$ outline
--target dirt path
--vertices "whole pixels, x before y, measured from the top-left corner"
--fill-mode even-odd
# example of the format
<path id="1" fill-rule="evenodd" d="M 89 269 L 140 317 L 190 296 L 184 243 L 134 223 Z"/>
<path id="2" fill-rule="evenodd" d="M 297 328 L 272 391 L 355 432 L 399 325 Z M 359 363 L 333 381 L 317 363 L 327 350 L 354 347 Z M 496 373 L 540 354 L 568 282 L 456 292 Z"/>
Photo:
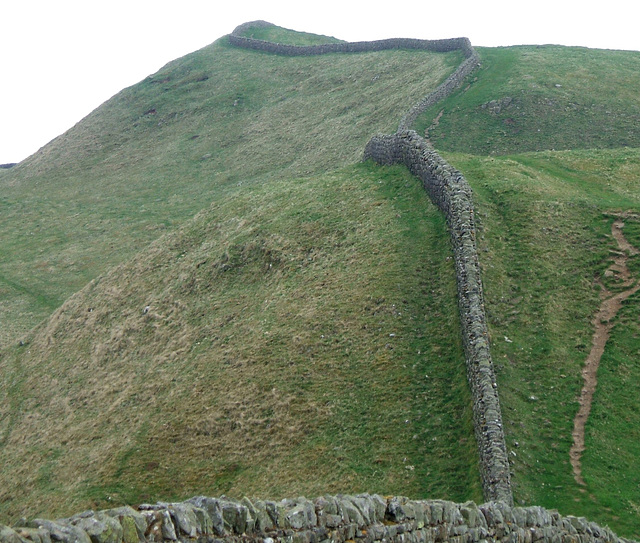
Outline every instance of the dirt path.
<path id="1" fill-rule="evenodd" d="M 570 457 L 575 480 L 579 485 L 586 486 L 582 477 L 581 456 L 585 449 L 584 441 L 585 437 L 585 425 L 590 413 L 594 393 L 597 386 L 597 370 L 613 325 L 613 320 L 620 309 L 623 301 L 640 289 L 640 284 L 631 275 L 627 266 L 628 254 L 634 255 L 640 253 L 637 249 L 628 243 L 622 232 L 624 225 L 623 219 L 617 218 L 612 225 L 612 234 L 618 244 L 620 251 L 615 253 L 613 262 L 607 271 L 607 275 L 614 275 L 621 281 L 621 285 L 625 290 L 614 295 L 602 285 L 601 297 L 602 301 L 600 308 L 593 320 L 594 330 L 591 350 L 586 360 L 582 373 L 584 383 L 579 401 L 580 407 L 574 420 L 573 439 L 573 444 L 570 450 Z"/>

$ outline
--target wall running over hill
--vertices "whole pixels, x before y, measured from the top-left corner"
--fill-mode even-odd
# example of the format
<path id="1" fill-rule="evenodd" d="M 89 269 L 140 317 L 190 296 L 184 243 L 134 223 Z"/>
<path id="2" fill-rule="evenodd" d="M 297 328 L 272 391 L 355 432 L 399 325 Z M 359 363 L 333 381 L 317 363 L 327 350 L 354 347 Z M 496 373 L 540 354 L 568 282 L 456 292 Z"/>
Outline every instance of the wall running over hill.
<path id="1" fill-rule="evenodd" d="M 464 37 L 458 38 L 434 40 L 407 39 L 401 38 L 371 41 L 335 43 L 307 46 L 287 45 L 244 37 L 242 34 L 252 28 L 266 28 L 276 26 L 265 21 L 255 21 L 238 25 L 229 37 L 229 42 L 235 46 L 287 56 L 305 56 L 320 55 L 332 53 L 347 53 L 368 52 L 395 49 L 410 49 L 437 52 L 448 52 L 460 50 L 464 55 L 465 59 L 458 67 L 437 89 L 415 105 L 411 109 L 400 121 L 399 130 L 409 129 L 419 114 L 438 101 L 446 97 L 455 89 L 459 87 L 462 82 L 479 64 L 479 58 L 469 39 Z"/>
<path id="2" fill-rule="evenodd" d="M 431 198 L 447 217 L 454 251 L 460 310 L 470 385 L 473 391 L 475 428 L 480 450 L 482 476 L 487 503 L 479 506 L 471 502 L 459 504 L 441 500 L 410 500 L 404 497 L 383 498 L 377 495 L 327 496 L 314 499 L 298 498 L 279 501 L 198 497 L 179 503 L 142 504 L 136 509 L 129 506 L 100 511 L 86 511 L 72 517 L 53 521 L 39 518 L 10 527 L 0 524 L 0 543 L 145 543 L 150 542 L 253 543 L 533 543 L 541 541 L 552 543 L 627 543 L 608 528 L 603 528 L 580 517 L 566 516 L 538 507 L 513 507 L 508 466 L 495 379 L 490 355 L 475 237 L 474 215 L 471 189 L 462 175 L 447 163 L 416 132 L 406 129 L 420 112 L 458 86 L 464 78 L 458 69 L 446 82 L 418 104 L 404 117 L 396 134 L 371 138 L 364 155 L 382 164 L 404 163 L 422 181 Z M 289 46 L 280 46 L 236 36 L 250 26 L 272 25 L 263 21 L 239 26 L 230 40 L 237 45 L 283 54 L 293 54 Z M 463 72 L 478 65 L 473 51 L 464 63 Z M 388 40 L 402 44 L 406 40 Z"/>
<path id="3" fill-rule="evenodd" d="M 365 150 L 365 159 L 371 158 L 381 164 L 403 163 L 415 175 L 420 178 L 431 199 L 445 215 L 449 228 L 453 249 L 456 272 L 459 308 L 468 379 L 472 393 L 473 402 L 474 424 L 480 459 L 480 469 L 485 500 L 502 500 L 509 504 L 513 503 L 510 481 L 508 458 L 502 426 L 502 420 L 495 376 L 490 351 L 479 265 L 476 246 L 474 212 L 471 188 L 461 174 L 447 163 L 414 131 L 404 131 L 388 136 L 377 136 L 371 139 Z"/>
<path id="4" fill-rule="evenodd" d="M 625 541 L 612 532 L 582 518 L 566 517 L 539 507 L 511 507 L 502 502 L 487 503 L 479 506 L 471 502 L 460 504 L 439 500 L 411 501 L 402 497 L 383 498 L 377 495 L 363 495 L 354 496 L 327 496 L 309 500 L 305 498 L 289 499 L 278 502 L 245 499 L 238 501 L 222 498 L 195 497 L 185 502 L 142 505 L 137 508 L 123 507 L 100 511 L 87 511 L 69 518 L 54 520 L 36 519 L 12 528 L 0 524 L 0 543 L 144 543 L 148 542 L 249 543 L 386 543 L 533 543 L 539 541 L 554 543 L 620 543 Z"/>
<path id="5" fill-rule="evenodd" d="M 463 81 L 479 65 L 479 57 L 467 38 L 440 40 L 395 39 L 367 42 L 329 44 L 303 47 L 273 43 L 241 36 L 251 28 L 266 28 L 273 25 L 262 20 L 238 26 L 229 38 L 233 45 L 284 55 L 310 55 L 370 51 L 398 48 L 417 49 L 442 52 L 461 50 L 466 58 L 451 75 L 434 91 L 414 105 L 401 119 L 397 133 L 390 136 L 375 136 L 367 145 L 364 156 L 381 164 L 403 163 L 420 179 L 431 198 L 445 215 L 449 226 L 455 259 L 459 305 L 468 376 L 473 398 L 474 425 L 480 460 L 480 471 L 485 499 L 502 501 L 513 504 L 507 453 L 504 437 L 496 380 L 490 353 L 481 279 L 476 247 L 474 213 L 471 189 L 461 173 L 449 166 L 416 132 L 409 130 L 418 115 L 462 85 Z"/>

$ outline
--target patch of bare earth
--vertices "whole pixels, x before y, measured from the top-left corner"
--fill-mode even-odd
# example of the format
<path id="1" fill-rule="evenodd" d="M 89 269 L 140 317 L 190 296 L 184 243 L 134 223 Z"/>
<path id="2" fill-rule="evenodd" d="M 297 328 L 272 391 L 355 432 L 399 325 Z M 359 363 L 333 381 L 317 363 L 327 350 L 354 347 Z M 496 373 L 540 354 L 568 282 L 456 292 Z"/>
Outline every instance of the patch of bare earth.
<path id="1" fill-rule="evenodd" d="M 601 305 L 593 320 L 594 332 L 591 349 L 582 371 L 584 383 L 579 400 L 579 409 L 574 420 L 573 439 L 573 444 L 570 450 L 570 457 L 575 480 L 579 485 L 586 486 L 582 476 L 581 457 L 585 449 L 585 426 L 590 413 L 594 393 L 597 386 L 597 373 L 601 358 L 613 327 L 613 320 L 622 306 L 622 302 L 640 289 L 640 285 L 636 278 L 632 277 L 627 266 L 628 256 L 640 253 L 637 249 L 628 243 L 623 234 L 624 223 L 621 216 L 612 223 L 612 234 L 620 249 L 614 253 L 613 262 L 606 272 L 607 275 L 617 277 L 621 282 L 621 286 L 626 290 L 613 294 L 601 284 Z"/>

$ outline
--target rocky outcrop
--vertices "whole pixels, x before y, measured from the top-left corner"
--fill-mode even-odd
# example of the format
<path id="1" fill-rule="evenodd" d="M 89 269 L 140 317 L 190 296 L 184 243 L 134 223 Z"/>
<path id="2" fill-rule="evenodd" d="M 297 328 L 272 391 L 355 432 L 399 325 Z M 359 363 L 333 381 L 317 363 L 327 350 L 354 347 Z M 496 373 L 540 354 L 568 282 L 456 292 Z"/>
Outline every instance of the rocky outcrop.
<path id="1" fill-rule="evenodd" d="M 55 520 L 35 519 L 13 527 L 0 525 L 0 543 L 142 543 L 152 542 L 299 543 L 434 543 L 531 543 L 535 542 L 566 543 L 612 543 L 625 542 L 609 529 L 601 527 L 583 518 L 567 516 L 538 507 L 511 507 L 501 502 L 491 502 L 480 505 L 470 502 L 459 504 L 441 500 L 412 501 L 404 497 L 383 498 L 377 495 L 364 494 L 353 496 L 341 495 L 320 497 L 313 499 L 300 498 L 277 501 L 198 497 L 179 503 L 144 504 L 137 508 L 123 507 L 101 511 L 87 511 L 69 518 Z"/>

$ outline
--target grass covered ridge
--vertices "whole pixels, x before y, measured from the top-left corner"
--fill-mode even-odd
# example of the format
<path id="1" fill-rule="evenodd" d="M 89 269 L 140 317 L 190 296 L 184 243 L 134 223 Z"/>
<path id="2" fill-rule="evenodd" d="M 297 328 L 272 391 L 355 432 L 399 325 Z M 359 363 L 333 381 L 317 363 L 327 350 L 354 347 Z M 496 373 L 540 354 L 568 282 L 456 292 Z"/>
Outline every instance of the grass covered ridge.
<path id="1" fill-rule="evenodd" d="M 303 32 L 289 30 L 275 25 L 267 26 L 256 25 L 245 28 L 241 34 L 243 37 L 283 44 L 301 46 L 317 45 L 331 43 L 340 43 L 344 41 L 331 37 Z"/>
<path id="2" fill-rule="evenodd" d="M 416 181 L 403 169 L 359 165 L 322 176 L 228 188 L 213 205 L 174 234 L 167 235 L 126 265 L 95 281 L 67 301 L 22 347 L 16 347 L 2 359 L 2 427 L 0 453 L 4 484 L 0 492 L 3 516 L 13 518 L 21 514 L 62 515 L 80 508 L 163 499 L 183 499 L 197 493 L 282 497 L 290 495 L 361 491 L 444 497 L 456 500 L 481 499 L 467 385 L 459 337 L 453 269 L 444 221 Z"/>
<path id="3" fill-rule="evenodd" d="M 133 256 L 145 245 L 190 218 L 219 196 L 221 188 L 231 184 L 267 182 L 270 178 L 293 178 L 324 172 L 359 161 L 370 134 L 392 131 L 409 105 L 435 87 L 454 70 L 457 56 L 416 51 L 393 51 L 308 58 L 291 58 L 232 48 L 224 39 L 175 61 L 138 84 L 122 91 L 64 134 L 18 166 L 2 173 L 2 194 L 0 198 L 0 251 L 3 256 L 0 266 L 0 345 L 13 341 L 47 316 L 74 292 L 108 268 Z"/>
<path id="4" fill-rule="evenodd" d="M 437 149 L 486 155 L 550 150 L 640 147 L 640 95 L 636 92 L 640 67 L 640 52 L 599 50 L 576 47 L 546 46 L 477 48 L 482 67 L 471 75 L 469 83 L 448 99 L 433 106 L 420 118 L 417 128 L 420 133 L 428 132 L 428 136 Z"/>

